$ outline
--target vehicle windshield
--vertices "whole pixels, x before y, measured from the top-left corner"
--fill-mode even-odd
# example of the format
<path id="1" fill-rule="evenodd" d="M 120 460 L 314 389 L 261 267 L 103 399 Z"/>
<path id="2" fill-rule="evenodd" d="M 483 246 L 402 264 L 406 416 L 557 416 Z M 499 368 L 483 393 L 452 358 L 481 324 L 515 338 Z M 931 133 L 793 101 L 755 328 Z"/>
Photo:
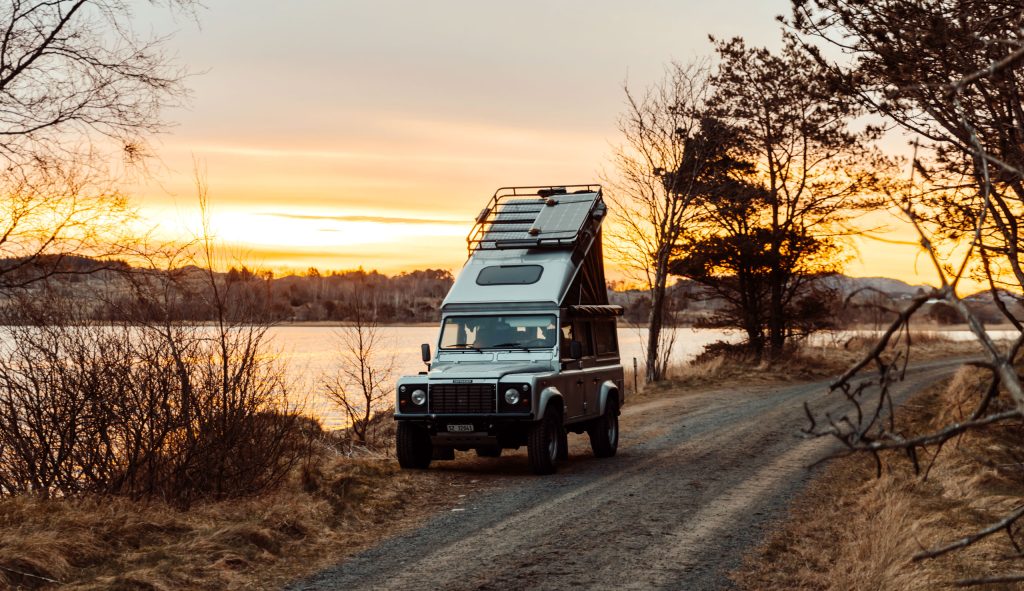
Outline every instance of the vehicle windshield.
<path id="1" fill-rule="evenodd" d="M 442 326 L 441 349 L 473 350 L 496 349 L 532 349 L 553 348 L 557 342 L 557 323 L 554 315 L 519 315 L 499 316 L 490 315 L 486 316 L 454 316 L 446 318 Z"/>

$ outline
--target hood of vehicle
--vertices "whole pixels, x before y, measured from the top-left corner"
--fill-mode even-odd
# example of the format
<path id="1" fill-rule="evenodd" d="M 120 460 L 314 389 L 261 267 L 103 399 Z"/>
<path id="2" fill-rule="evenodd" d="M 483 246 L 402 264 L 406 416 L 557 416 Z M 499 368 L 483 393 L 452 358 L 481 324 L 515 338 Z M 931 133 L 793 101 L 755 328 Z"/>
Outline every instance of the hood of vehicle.
<path id="1" fill-rule="evenodd" d="M 535 373 L 550 372 L 551 368 L 549 363 L 525 362 L 465 362 L 461 363 L 441 364 L 433 365 L 428 375 L 430 379 L 444 380 L 449 379 L 497 379 L 510 374 Z"/>

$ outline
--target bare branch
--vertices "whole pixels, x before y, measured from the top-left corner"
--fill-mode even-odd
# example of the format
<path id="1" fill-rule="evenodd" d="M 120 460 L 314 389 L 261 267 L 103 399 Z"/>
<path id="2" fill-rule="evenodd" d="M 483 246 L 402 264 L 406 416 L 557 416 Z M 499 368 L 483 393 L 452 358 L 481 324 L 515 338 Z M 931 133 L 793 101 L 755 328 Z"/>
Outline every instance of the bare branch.
<path id="1" fill-rule="evenodd" d="M 961 538 L 943 546 L 915 554 L 912 560 L 916 561 L 938 557 L 949 552 L 960 549 L 975 543 L 980 540 L 995 533 L 1006 530 L 1024 515 L 1024 506 L 1018 508 L 1001 520 L 971 535 Z"/>

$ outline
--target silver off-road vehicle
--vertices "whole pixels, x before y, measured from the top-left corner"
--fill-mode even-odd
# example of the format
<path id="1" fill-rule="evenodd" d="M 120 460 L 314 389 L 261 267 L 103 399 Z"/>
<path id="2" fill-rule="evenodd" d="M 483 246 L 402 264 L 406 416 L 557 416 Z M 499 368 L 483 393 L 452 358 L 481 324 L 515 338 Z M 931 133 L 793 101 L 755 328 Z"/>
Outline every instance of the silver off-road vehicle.
<path id="1" fill-rule="evenodd" d="M 618 419 L 625 392 L 615 324 L 623 309 L 608 304 L 603 265 L 601 226 L 607 212 L 599 185 L 557 187 L 500 188 L 479 216 L 468 238 L 469 258 L 441 307 L 441 329 L 434 356 L 426 343 L 421 352 L 429 371 L 399 379 L 396 393 L 397 455 L 402 468 L 427 468 L 432 460 L 453 460 L 455 450 L 475 450 L 479 456 L 498 457 L 504 450 L 527 446 L 530 466 L 538 474 L 554 473 L 558 462 L 567 458 L 567 433 L 588 433 L 594 454 L 602 458 L 615 455 L 619 437 Z"/>

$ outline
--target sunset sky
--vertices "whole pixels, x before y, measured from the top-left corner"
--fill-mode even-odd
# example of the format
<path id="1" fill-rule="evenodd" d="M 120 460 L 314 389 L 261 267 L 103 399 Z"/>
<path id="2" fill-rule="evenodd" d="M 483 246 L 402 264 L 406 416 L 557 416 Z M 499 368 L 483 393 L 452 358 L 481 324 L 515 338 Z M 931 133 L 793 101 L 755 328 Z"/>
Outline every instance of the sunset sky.
<path id="1" fill-rule="evenodd" d="M 660 78 L 666 63 L 710 54 L 709 33 L 721 37 L 741 35 L 754 45 L 780 46 L 776 15 L 787 12 L 788 0 L 638 1 L 579 0 L 494 2 L 436 0 L 431 2 L 217 0 L 199 12 L 199 25 L 181 18 L 172 22 L 165 12 L 141 13 L 157 33 L 177 31 L 169 47 L 193 73 L 190 105 L 168 113 L 176 128 L 157 139 L 153 180 L 138 188 L 142 213 L 163 235 L 174 236 L 195 227 L 196 211 L 192 178 L 193 158 L 206 167 L 216 235 L 259 266 L 280 270 L 373 268 L 388 272 L 430 267 L 459 270 L 465 258 L 465 236 L 476 213 L 499 185 L 594 182 L 608 165 L 611 145 L 618 141 L 615 121 L 623 105 L 622 84 L 641 88 Z M 917 283 L 934 278 L 914 248 L 861 240 L 860 257 L 849 266 L 849 274 L 891 276 Z M 894 227 L 893 238 L 908 238 L 907 230 Z"/>

